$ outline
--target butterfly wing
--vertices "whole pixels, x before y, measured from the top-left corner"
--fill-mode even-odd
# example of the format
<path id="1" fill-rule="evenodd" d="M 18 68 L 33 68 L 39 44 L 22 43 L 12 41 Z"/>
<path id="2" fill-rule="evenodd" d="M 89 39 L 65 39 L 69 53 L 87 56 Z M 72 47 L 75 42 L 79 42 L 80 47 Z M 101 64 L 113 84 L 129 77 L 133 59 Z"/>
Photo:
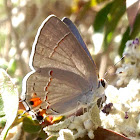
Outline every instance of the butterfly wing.
<path id="1" fill-rule="evenodd" d="M 95 66 L 95 64 L 86 46 L 78 30 L 71 20 L 65 17 L 61 20 L 69 27 L 69 28 L 79 42 L 86 52 L 90 58 L 91 60 L 94 64 Z"/>
<path id="2" fill-rule="evenodd" d="M 97 76 L 96 67 L 89 57 L 86 52 L 71 31 L 61 20 L 54 16 L 51 16 L 43 22 L 39 29 L 33 45 L 30 62 L 30 66 L 33 71 L 24 78 L 23 85 L 23 90 L 21 98 L 25 100 L 29 104 L 34 96 L 38 97 L 40 98 L 40 102 L 39 106 L 29 105 L 32 110 L 36 110 L 40 106 L 42 109 L 47 107 L 54 110 L 60 114 L 64 114 L 71 111 L 75 109 L 78 101 L 84 102 L 86 96 L 86 102 L 92 100 L 91 95 L 92 95 L 91 90 L 96 90 L 97 86 Z M 53 115 L 56 113 L 52 112 L 51 114 Z"/>

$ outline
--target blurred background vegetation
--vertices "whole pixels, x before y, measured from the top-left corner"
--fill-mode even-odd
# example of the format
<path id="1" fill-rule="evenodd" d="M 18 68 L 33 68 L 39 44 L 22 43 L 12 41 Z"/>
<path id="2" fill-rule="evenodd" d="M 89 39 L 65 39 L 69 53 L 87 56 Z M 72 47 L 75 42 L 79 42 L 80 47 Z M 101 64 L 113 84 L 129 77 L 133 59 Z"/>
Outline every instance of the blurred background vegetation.
<path id="1" fill-rule="evenodd" d="M 18 85 L 20 93 L 21 91 L 21 83 L 23 78 L 30 70 L 29 65 L 28 67 L 30 53 L 35 36 L 39 27 L 44 19 L 51 14 L 54 14 L 60 18 L 67 17 L 71 19 L 75 24 L 80 32 L 96 63 L 99 70 L 100 76 L 102 77 L 109 67 L 113 65 L 121 56 L 127 40 L 138 36 L 139 28 L 140 17 L 138 14 L 135 22 L 133 30 L 130 35 L 130 30 L 126 12 L 126 4 L 124 0 L 1 0 L 0 3 L 0 67 L 6 69 L 10 76 L 15 79 L 16 85 Z"/>

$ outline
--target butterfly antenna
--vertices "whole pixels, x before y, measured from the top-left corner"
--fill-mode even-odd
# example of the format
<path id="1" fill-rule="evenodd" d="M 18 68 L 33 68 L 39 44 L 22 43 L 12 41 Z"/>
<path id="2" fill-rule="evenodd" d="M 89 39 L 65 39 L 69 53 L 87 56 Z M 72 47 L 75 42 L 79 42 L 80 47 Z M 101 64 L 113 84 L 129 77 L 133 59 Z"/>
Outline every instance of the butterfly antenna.
<path id="1" fill-rule="evenodd" d="M 125 54 L 118 62 L 117 62 L 112 66 L 114 67 L 125 58 Z M 108 76 L 108 72 L 106 71 L 105 75 L 104 73 L 104 78 Z M 109 69 L 108 71 L 112 69 L 112 67 L 110 68 Z"/>

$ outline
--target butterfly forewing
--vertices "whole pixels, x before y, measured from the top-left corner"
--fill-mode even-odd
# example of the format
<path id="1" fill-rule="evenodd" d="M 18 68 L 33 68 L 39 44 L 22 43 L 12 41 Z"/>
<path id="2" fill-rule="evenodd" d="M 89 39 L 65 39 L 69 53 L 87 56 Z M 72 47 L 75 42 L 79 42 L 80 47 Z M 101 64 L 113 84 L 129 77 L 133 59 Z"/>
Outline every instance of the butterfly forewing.
<path id="1" fill-rule="evenodd" d="M 30 66 L 34 68 L 35 72 L 30 75 L 26 76 L 26 100 L 29 105 L 31 100 L 35 96 L 40 98 L 40 104 L 37 106 L 30 105 L 31 109 L 35 110 L 39 107 L 43 108 L 49 108 L 56 111 L 60 114 L 64 114 L 73 110 L 77 107 L 77 102 L 80 101 L 82 102 L 83 97 L 89 97 L 89 94 L 92 95 L 91 90 L 96 90 L 97 86 L 97 78 L 96 67 L 89 57 L 86 52 L 73 34 L 65 24 L 55 16 L 52 16 L 45 20 L 42 24 L 38 31 L 33 47 L 32 52 Z M 93 98 L 88 98 L 86 102 L 87 102 Z M 50 113 L 54 115 L 54 112 Z"/>
<path id="2" fill-rule="evenodd" d="M 35 68 L 52 67 L 61 69 L 71 71 L 80 75 L 84 77 L 85 80 L 93 79 L 97 79 L 96 68 L 93 64 L 84 50 L 80 44 L 74 36 L 69 29 L 61 20 L 54 16 L 51 16 L 44 24 L 44 25 L 40 31 L 40 33 L 37 37 L 37 42 L 35 42 L 35 48 L 33 58 L 33 67 Z"/>
<path id="3" fill-rule="evenodd" d="M 78 31 L 78 30 L 74 24 L 73 24 L 71 20 L 65 17 L 65 18 L 62 19 L 62 20 L 69 28 L 79 42 L 88 55 L 90 59 L 93 63 L 94 66 L 95 64 L 86 46 L 79 32 Z"/>

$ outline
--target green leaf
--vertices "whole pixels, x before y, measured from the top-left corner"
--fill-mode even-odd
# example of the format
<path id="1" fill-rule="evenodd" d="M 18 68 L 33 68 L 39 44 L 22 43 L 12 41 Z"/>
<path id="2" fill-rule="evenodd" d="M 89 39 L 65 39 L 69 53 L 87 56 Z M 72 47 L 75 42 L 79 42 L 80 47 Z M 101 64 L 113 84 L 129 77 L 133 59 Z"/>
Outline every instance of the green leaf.
<path id="1" fill-rule="evenodd" d="M 139 24 L 140 26 L 140 14 L 138 14 L 135 21 L 132 32 L 131 33 L 130 35 L 130 27 L 128 27 L 123 35 L 121 43 L 119 47 L 119 54 L 121 57 L 124 50 L 126 42 L 130 39 L 133 39 L 137 37 L 138 35 L 139 37 L 140 31 L 139 33 L 140 28 Z"/>
<path id="2" fill-rule="evenodd" d="M 96 6 L 96 5 L 104 2 L 108 0 L 90 0 L 91 2 L 91 6 Z"/>
<path id="3" fill-rule="evenodd" d="M 139 33 L 140 35 L 140 14 L 138 14 L 136 18 L 135 22 L 133 26 L 133 30 L 130 36 L 131 39 L 133 39 L 137 36 L 138 36 Z"/>
<path id="4" fill-rule="evenodd" d="M 112 6 L 113 2 L 108 3 L 104 8 L 103 8 L 98 12 L 95 18 L 93 26 L 94 30 L 93 42 L 94 44 L 95 50 L 95 54 L 100 50 L 103 44 L 104 38 L 104 36 L 105 24 L 107 20 L 107 16 L 109 13 Z M 101 41 L 96 41 L 99 40 Z"/>
<path id="5" fill-rule="evenodd" d="M 50 136 L 50 137 L 46 139 L 48 140 L 57 140 L 57 137 L 55 136 Z"/>
<path id="6" fill-rule="evenodd" d="M 119 47 L 119 54 L 121 57 L 124 50 L 126 42 L 130 39 L 129 32 L 130 34 L 130 28 L 128 27 L 123 35 L 120 46 Z"/>
<path id="7" fill-rule="evenodd" d="M 33 119 L 31 118 L 27 117 L 29 118 L 25 117 L 23 120 L 23 127 L 24 131 L 28 132 L 29 133 L 36 133 L 40 131 L 42 127 L 41 126 L 38 122 L 38 121 L 31 120 Z"/>
<path id="8" fill-rule="evenodd" d="M 48 137 L 46 133 L 44 132 L 46 131 L 41 130 L 39 134 L 39 137 L 43 139 L 46 139 Z"/>
<path id="9" fill-rule="evenodd" d="M 0 95 L 0 128 L 4 128 L 4 127 L 6 123 L 6 119 L 4 109 L 4 104 L 1 94 Z"/>
<path id="10" fill-rule="evenodd" d="M 0 76 L 1 74 L 0 81 L 0 93 L 2 98 L 0 99 L 2 99 L 1 104 L 3 104 L 3 106 L 1 111 L 4 111 L 6 120 L 6 124 L 0 136 L 0 139 L 3 140 L 5 139 L 7 134 L 10 127 L 14 121 L 16 117 L 17 113 L 19 100 L 17 88 L 15 86 L 12 82 L 10 77 L 6 72 L 5 70 L 1 69 L 0 70 Z"/>
<path id="11" fill-rule="evenodd" d="M 5 116 L 4 107 L 4 102 L 3 102 L 1 94 L 0 95 L 0 117 L 1 117 Z"/>
<path id="12" fill-rule="evenodd" d="M 6 117 L 4 116 L 5 117 L 0 117 L 0 128 L 4 128 L 4 127 L 6 123 Z"/>
<path id="13" fill-rule="evenodd" d="M 110 11 L 110 10 L 112 6 L 112 2 L 109 3 L 103 8 L 98 12 L 95 18 L 93 26 L 95 34 L 97 32 L 102 32 L 104 28 L 104 26 L 107 20 L 107 16 Z"/>
<path id="14" fill-rule="evenodd" d="M 109 45 L 112 40 L 114 32 L 118 24 L 118 23 L 125 12 L 126 11 L 125 2 L 126 1 L 118 0 L 116 1 L 114 0 L 109 14 L 108 15 L 107 20 L 105 24 L 105 36 L 103 46 L 104 44 L 104 48 L 106 51 Z"/>
<path id="15" fill-rule="evenodd" d="M 15 74 L 16 66 L 17 68 L 16 61 L 15 59 L 11 59 L 8 67 L 8 72 L 12 74 Z"/>

